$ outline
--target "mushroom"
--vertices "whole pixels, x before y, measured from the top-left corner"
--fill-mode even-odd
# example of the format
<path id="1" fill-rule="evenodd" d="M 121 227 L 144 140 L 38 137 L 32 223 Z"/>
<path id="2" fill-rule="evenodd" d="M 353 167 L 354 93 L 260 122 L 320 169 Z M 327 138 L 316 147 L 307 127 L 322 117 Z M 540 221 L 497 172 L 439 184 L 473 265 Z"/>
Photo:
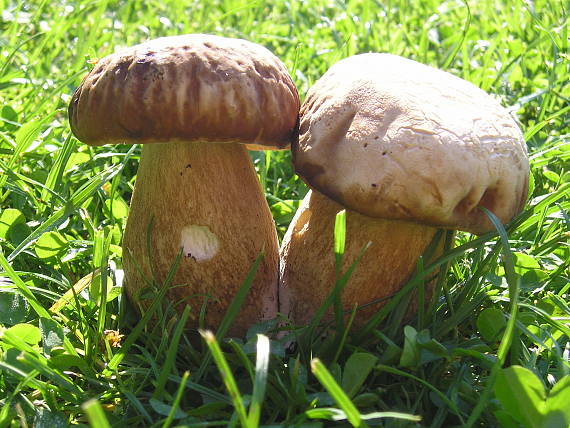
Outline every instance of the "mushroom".
<path id="1" fill-rule="evenodd" d="M 248 41 L 208 35 L 194 34 L 161 38 L 131 47 L 101 59 L 76 90 L 69 107 L 70 128 L 78 139 L 90 145 L 125 143 L 144 143 L 123 242 L 124 256 L 125 288 L 131 300 L 144 306 L 140 294 L 152 279 L 163 282 L 181 250 L 183 256 L 167 295 L 175 305 L 188 304 L 193 308 L 188 327 L 197 327 L 202 304 L 207 301 L 206 328 L 216 328 L 259 253 L 264 252 L 249 294 L 229 333 L 242 335 L 251 324 L 275 316 L 277 309 L 278 265 L 278 244 L 274 222 L 245 145 L 257 148 L 284 148 L 296 134 L 299 106 L 298 93 L 283 63 L 268 50 Z M 147 249 L 147 236 L 151 244 Z"/>
<path id="2" fill-rule="evenodd" d="M 342 302 L 345 309 L 374 302 L 356 316 L 356 326 L 369 319 L 387 299 L 403 287 L 414 272 L 418 259 L 427 248 L 439 228 L 466 231 L 479 234 L 492 230 L 493 226 L 481 207 L 487 208 L 505 224 L 521 211 L 527 198 L 529 169 L 525 143 L 518 127 L 505 109 L 489 95 L 472 84 L 450 74 L 411 60 L 388 54 L 369 53 L 350 57 L 335 64 L 311 87 L 301 108 L 299 141 L 292 148 L 295 170 L 313 190 L 308 193 L 285 235 L 281 249 L 280 310 L 296 324 L 305 324 L 334 287 L 336 275 L 333 248 L 333 230 L 336 213 L 346 208 L 346 247 L 343 260 L 343 271 L 353 264 L 364 246 L 371 243 L 343 291 Z"/>

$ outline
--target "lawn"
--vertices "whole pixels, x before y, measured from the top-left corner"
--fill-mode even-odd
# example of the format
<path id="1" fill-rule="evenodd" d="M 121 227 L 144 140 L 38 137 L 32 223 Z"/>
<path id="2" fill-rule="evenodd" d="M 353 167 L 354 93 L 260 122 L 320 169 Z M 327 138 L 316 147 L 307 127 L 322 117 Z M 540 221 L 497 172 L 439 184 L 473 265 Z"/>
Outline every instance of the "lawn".
<path id="1" fill-rule="evenodd" d="M 239 426 L 530 427 L 570 427 L 570 116 L 570 8 L 566 0 L 508 1 L 275 0 L 117 1 L 0 1 L 0 427 L 131 426 Z M 309 89 L 337 60 L 363 52 L 390 52 L 454 73 L 494 95 L 517 120 L 527 143 L 531 169 L 529 198 L 523 212 L 507 225 L 480 236 L 459 232 L 437 263 L 448 268 L 438 279 L 433 300 L 419 317 L 406 319 L 407 293 L 398 294 L 363 332 L 353 331 L 326 335 L 316 323 L 277 335 L 280 319 L 253 326 L 244 339 L 186 332 L 183 328 L 188 312 L 177 313 L 159 297 L 141 320 L 122 292 L 122 238 L 140 157 L 140 147 L 127 145 L 92 147 L 80 143 L 71 133 L 66 111 L 75 89 L 97 60 L 118 49 L 161 36 L 206 33 L 251 40 L 268 48 L 285 63 L 303 99 Z M 294 173 L 289 152 L 250 152 L 281 239 L 308 188 Z M 421 260 L 407 290 L 420 287 L 423 267 Z M 238 298 L 224 320 L 227 325 L 238 315 Z M 164 294 L 164 284 L 155 284 L 158 297 Z M 335 238 L 341 243 L 343 227 L 337 227 Z"/>

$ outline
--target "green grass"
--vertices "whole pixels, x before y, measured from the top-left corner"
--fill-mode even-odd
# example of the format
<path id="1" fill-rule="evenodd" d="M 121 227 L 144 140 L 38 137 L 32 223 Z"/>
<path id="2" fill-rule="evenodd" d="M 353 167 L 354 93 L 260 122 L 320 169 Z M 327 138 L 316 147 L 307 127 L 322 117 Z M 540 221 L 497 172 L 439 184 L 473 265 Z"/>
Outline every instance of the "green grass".
<path id="1" fill-rule="evenodd" d="M 277 0 L 272 2 L 229 0 L 197 1 L 6 1 L 0 0 L 0 413 L 0 427 L 89 425 L 94 426 L 262 426 L 509 427 L 565 427 L 569 424 L 570 324 L 570 99 L 569 7 L 566 1 L 473 1 Z M 159 300 L 141 322 L 121 293 L 121 241 L 140 154 L 139 146 L 87 147 L 72 137 L 66 118 L 71 93 L 97 58 L 149 38 L 201 31 L 252 40 L 269 48 L 286 63 L 302 95 L 338 59 L 364 51 L 391 52 L 446 69 L 494 94 L 518 119 L 528 144 L 532 169 L 531 194 L 525 211 L 506 228 L 478 237 L 460 232 L 444 256 L 431 265 L 418 264 L 418 273 L 361 334 L 343 334 L 322 341 L 317 324 L 302 333 L 298 346 L 286 348 L 287 339 L 275 339 L 275 322 L 253 327 L 245 340 L 233 339 L 194 341 L 180 330 L 187 313 L 179 315 Z M 308 188 L 293 173 L 288 152 L 252 154 L 281 236 Z M 422 284 L 422 277 L 437 265 L 449 265 L 448 273 L 439 277 L 437 299 L 406 326 L 402 322 L 408 292 Z M 113 329 L 122 333 L 122 348 L 114 347 Z M 342 227 L 338 227 L 337 242 L 342 242 Z M 156 284 L 159 294 L 169 284 Z M 235 305 L 226 322 L 235 316 Z"/>

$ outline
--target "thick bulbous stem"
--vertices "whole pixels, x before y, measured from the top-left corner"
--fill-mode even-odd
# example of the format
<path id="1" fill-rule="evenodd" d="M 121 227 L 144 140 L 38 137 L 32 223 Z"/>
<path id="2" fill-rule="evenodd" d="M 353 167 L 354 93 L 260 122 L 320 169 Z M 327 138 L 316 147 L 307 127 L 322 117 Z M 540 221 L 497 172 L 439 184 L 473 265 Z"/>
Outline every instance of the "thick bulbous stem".
<path id="1" fill-rule="evenodd" d="M 404 286 L 415 270 L 417 261 L 430 244 L 438 229 L 414 223 L 373 218 L 346 210 L 346 243 L 341 272 L 346 272 L 369 242 L 369 246 L 350 278 L 342 294 L 342 302 L 344 310 L 351 311 L 354 305 L 367 305 L 356 314 L 355 325 L 362 325 L 397 292 Z M 287 316 L 295 325 L 304 325 L 309 321 L 323 301 L 334 289 L 336 278 L 334 247 L 334 227 L 336 214 L 344 208 L 325 196 L 315 191 L 309 191 L 282 241 L 280 256 L 280 285 L 279 290 L 280 312 Z M 441 254 L 443 245 L 439 243 L 435 255 Z"/>
<path id="2" fill-rule="evenodd" d="M 131 300 L 138 303 L 142 309 L 149 305 L 142 292 L 153 278 L 158 285 L 163 283 L 178 254 L 182 251 L 182 259 L 166 296 L 180 309 L 187 303 L 192 308 L 188 324 L 192 328 L 198 327 L 199 314 L 203 303 L 207 299 L 205 327 L 215 330 L 219 325 L 232 299 L 245 279 L 257 256 L 263 251 L 264 257 L 257 271 L 250 291 L 229 333 L 242 336 L 252 324 L 275 316 L 277 310 L 278 244 L 275 226 L 254 169 L 246 150 L 242 145 L 229 143 L 172 142 L 164 144 L 148 144 L 143 147 L 140 164 L 123 242 L 126 291 Z"/>

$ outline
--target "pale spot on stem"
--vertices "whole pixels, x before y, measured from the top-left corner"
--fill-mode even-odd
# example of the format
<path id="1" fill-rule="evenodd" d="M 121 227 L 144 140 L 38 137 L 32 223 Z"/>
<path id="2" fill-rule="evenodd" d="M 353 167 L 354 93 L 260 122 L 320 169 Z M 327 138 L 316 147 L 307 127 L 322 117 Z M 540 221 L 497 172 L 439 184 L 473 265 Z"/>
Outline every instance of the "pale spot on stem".
<path id="1" fill-rule="evenodd" d="M 191 225 L 183 228 L 181 232 L 181 246 L 183 250 L 183 255 L 187 257 L 191 258 L 197 262 L 202 262 L 210 260 L 218 253 L 219 243 L 217 236 L 206 226 L 195 225 Z"/>

